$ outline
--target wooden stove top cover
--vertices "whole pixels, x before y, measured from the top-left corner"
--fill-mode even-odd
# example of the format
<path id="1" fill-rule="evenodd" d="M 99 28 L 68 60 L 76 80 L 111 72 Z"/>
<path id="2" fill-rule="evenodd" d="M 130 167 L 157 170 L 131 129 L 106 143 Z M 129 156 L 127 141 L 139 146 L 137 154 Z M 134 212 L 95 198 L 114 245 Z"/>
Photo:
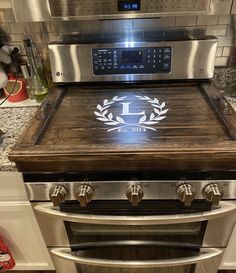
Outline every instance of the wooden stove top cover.
<path id="1" fill-rule="evenodd" d="M 236 115 L 223 97 L 213 86 L 207 83 L 200 85 L 189 84 L 184 86 L 174 85 L 150 85 L 140 88 L 136 87 L 130 88 L 123 86 L 118 88 L 99 86 L 95 88 L 89 87 L 71 87 L 67 89 L 58 89 L 52 90 L 46 101 L 34 118 L 30 126 L 17 144 L 11 155 L 11 159 L 15 161 L 20 170 L 27 171 L 31 166 L 31 170 L 62 171 L 94 170 L 157 169 L 225 169 L 236 163 Z M 36 168 L 37 164 L 41 165 Z"/>

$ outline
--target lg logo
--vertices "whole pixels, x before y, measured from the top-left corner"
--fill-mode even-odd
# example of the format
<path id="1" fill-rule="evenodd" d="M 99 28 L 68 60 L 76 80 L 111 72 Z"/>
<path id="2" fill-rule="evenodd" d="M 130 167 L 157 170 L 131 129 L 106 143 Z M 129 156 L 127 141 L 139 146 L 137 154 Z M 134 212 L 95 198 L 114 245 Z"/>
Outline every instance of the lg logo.
<path id="1" fill-rule="evenodd" d="M 56 76 L 59 77 L 68 76 L 68 73 L 66 72 L 56 72 Z"/>

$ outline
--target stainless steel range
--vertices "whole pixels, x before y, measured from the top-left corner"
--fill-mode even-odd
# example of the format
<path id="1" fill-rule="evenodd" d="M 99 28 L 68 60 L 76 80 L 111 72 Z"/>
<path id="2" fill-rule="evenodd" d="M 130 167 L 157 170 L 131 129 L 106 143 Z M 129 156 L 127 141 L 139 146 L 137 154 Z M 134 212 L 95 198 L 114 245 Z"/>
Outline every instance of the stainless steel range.
<path id="1" fill-rule="evenodd" d="M 149 271 L 155 273 L 213 273 L 217 271 L 235 223 L 236 203 L 236 164 L 235 125 L 236 115 L 225 99 L 209 80 L 213 75 L 217 40 L 213 37 L 205 37 L 201 39 L 187 38 L 180 40 L 167 39 L 163 41 L 149 40 L 137 42 L 131 41 L 80 43 L 63 44 L 53 43 L 49 45 L 53 81 L 59 85 L 50 94 L 32 121 L 30 126 L 11 154 L 11 159 L 15 161 L 19 170 L 24 173 L 25 184 L 42 232 L 58 273 L 84 273 L 88 272 L 117 273 L 145 273 Z"/>
<path id="2" fill-rule="evenodd" d="M 95 180 L 102 175 L 95 173 L 60 175 L 60 182 L 50 181 L 56 178 L 51 174 L 40 176 L 25 174 L 26 187 L 34 208 L 40 227 L 53 259 L 57 272 L 69 272 L 73 273 L 82 272 L 145 272 L 150 270 L 154 272 L 175 272 L 179 273 L 188 272 L 200 273 L 204 272 L 208 273 L 217 272 L 235 222 L 236 202 L 234 201 L 236 193 L 236 186 L 235 173 L 229 174 L 223 174 L 226 180 L 221 179 L 222 174 L 212 173 L 211 180 L 207 179 L 209 173 L 198 174 L 194 173 L 184 174 L 188 179 L 179 177 L 184 173 L 149 173 L 142 174 L 134 173 L 114 173 L 105 177 L 103 181 Z M 131 178 L 134 174 L 137 178 Z M 118 176 L 121 180 L 117 181 Z"/>

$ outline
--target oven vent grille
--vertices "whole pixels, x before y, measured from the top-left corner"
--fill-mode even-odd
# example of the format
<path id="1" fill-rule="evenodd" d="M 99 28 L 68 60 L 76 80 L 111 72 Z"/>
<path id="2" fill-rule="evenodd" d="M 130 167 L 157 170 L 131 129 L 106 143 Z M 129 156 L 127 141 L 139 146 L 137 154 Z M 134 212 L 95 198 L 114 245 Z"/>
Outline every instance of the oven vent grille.
<path id="1" fill-rule="evenodd" d="M 49 3 L 52 17 L 71 17 L 95 15 L 107 15 L 118 14 L 117 7 L 117 1 L 111 0 L 92 0 L 88 1 L 68 0 L 49 0 Z M 209 12 L 210 6 L 210 0 L 177 0 L 141 0 L 140 11 L 134 11 L 137 13 L 170 13 L 175 14 L 203 12 Z"/>

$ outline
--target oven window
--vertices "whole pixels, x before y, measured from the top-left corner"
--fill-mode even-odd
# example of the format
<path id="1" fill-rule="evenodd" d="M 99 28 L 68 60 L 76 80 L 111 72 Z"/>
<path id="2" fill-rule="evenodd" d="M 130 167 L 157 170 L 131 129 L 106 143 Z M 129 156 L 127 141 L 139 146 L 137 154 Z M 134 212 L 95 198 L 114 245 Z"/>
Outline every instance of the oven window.
<path id="1" fill-rule="evenodd" d="M 145 246 L 140 245 L 132 246 L 127 245 L 121 246 L 112 246 L 104 247 L 104 245 L 100 247 L 96 246 L 86 249 L 77 251 L 73 251 L 73 254 L 82 258 L 99 260 L 100 261 L 110 261 L 114 266 L 109 266 L 109 267 L 105 265 L 97 266 L 85 264 L 77 264 L 77 268 L 78 272 L 85 273 L 89 272 L 104 273 L 145 273 L 149 272 L 154 273 L 193 273 L 195 268 L 195 264 L 187 264 L 175 266 L 168 266 L 171 260 L 175 259 L 179 259 L 181 261 L 186 261 L 187 259 L 198 255 L 198 251 L 194 250 L 178 248 L 161 247 L 157 247 L 145 245 Z M 150 262 L 154 264 L 155 262 L 162 261 L 166 266 L 157 267 L 139 268 L 117 267 L 120 261 L 125 262 L 131 262 L 138 261 L 141 265 L 141 263 Z"/>
<path id="2" fill-rule="evenodd" d="M 69 222 L 65 222 L 65 224 L 69 240 L 71 245 L 76 245 L 80 243 L 88 242 L 92 242 L 130 240 L 138 240 L 166 242 L 190 243 L 197 246 L 201 246 L 203 239 L 206 227 L 207 222 L 200 222 L 179 224 L 163 225 L 151 225 L 143 226 L 125 225 L 121 226 L 117 225 L 107 225 L 85 224 Z"/>
<path id="3" fill-rule="evenodd" d="M 128 268 L 130 269 L 122 268 L 112 268 L 108 267 L 102 268 L 94 266 L 82 265 L 78 264 L 76 266 L 77 268 L 77 272 L 80 273 L 194 273 L 195 269 L 195 265 L 190 265 L 180 266 L 170 267 L 156 268 L 142 269 L 138 269 Z"/>

